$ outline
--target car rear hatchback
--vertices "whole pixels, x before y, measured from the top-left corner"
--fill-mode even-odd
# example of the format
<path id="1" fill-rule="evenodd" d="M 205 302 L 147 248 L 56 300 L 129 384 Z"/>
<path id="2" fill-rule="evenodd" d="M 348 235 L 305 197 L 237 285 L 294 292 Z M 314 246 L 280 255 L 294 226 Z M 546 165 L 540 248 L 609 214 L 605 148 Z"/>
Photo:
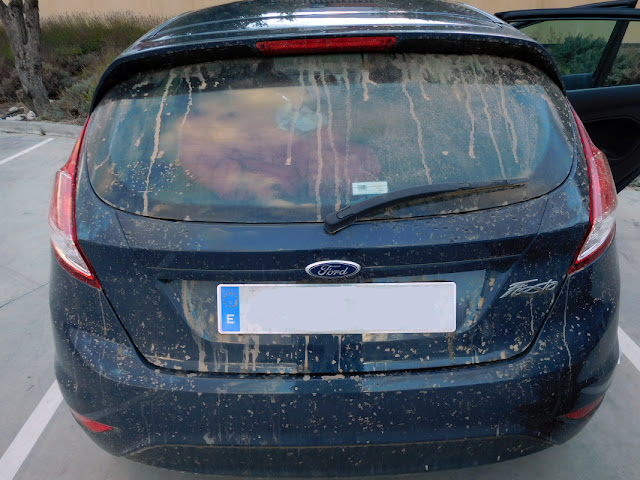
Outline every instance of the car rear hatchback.
<path id="1" fill-rule="evenodd" d="M 594 146 L 570 106 L 553 63 L 538 45 L 494 18 L 465 6 L 433 1 L 417 9 L 401 2 L 362 6 L 243 2 L 181 16 L 142 38 L 109 68 L 96 93 L 92 114 L 68 164 L 58 173 L 50 217 L 54 255 L 51 304 L 57 350 L 56 370 L 65 398 L 93 439 L 110 452 L 155 465 L 200 472 L 263 475 L 371 474 L 421 471 L 499 461 L 536 451 L 574 436 L 602 400 L 618 357 L 617 328 L 618 270 L 614 239 L 615 188 L 605 156 Z"/>

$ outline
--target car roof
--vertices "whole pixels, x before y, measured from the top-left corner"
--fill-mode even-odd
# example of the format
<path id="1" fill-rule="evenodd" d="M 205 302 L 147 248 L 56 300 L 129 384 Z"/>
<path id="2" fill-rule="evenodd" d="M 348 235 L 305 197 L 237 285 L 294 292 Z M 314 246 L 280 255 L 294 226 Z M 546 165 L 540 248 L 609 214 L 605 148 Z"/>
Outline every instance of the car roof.
<path id="1" fill-rule="evenodd" d="M 180 15 L 148 33 L 123 52 L 106 71 L 97 89 L 92 106 L 92 111 L 109 88 L 128 77 L 149 70 L 210 61 L 226 58 L 256 57 L 261 55 L 254 45 L 258 41 L 283 39 L 346 36 L 379 36 L 391 34 L 398 37 L 395 52 L 422 51 L 434 53 L 487 54 L 517 58 L 533 64 L 545 72 L 564 90 L 561 76 L 549 54 L 532 39 L 495 17 L 478 9 L 461 3 L 442 0 L 323 0 L 245 0 Z"/>

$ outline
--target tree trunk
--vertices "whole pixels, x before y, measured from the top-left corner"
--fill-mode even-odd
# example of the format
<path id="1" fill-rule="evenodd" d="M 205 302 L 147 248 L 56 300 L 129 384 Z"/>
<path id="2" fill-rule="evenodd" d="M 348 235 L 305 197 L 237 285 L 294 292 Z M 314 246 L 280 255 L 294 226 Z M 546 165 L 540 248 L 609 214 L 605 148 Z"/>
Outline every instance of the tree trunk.
<path id="1" fill-rule="evenodd" d="M 0 19 L 7 33 L 14 57 L 16 69 L 24 92 L 33 105 L 27 105 L 38 114 L 42 114 L 49 104 L 48 95 L 43 80 L 43 72 L 41 52 L 41 39 L 38 0 L 10 0 L 8 5 L 4 3 L 4 0 L 0 0 Z"/>

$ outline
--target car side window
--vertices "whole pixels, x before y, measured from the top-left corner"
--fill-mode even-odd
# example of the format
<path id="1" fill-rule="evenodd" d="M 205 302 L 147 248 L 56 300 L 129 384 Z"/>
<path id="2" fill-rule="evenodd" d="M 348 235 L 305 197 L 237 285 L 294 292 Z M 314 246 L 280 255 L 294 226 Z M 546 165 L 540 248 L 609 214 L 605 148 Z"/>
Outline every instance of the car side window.
<path id="1" fill-rule="evenodd" d="M 630 22 L 615 60 L 611 71 L 605 81 L 605 86 L 616 86 L 640 84 L 640 22 L 636 21 Z"/>
<path id="2" fill-rule="evenodd" d="M 544 46 L 554 58 L 558 65 L 563 76 L 568 90 L 592 88 L 594 76 L 616 24 L 616 20 L 600 20 L 568 19 L 544 21 L 522 27 L 522 31 Z"/>

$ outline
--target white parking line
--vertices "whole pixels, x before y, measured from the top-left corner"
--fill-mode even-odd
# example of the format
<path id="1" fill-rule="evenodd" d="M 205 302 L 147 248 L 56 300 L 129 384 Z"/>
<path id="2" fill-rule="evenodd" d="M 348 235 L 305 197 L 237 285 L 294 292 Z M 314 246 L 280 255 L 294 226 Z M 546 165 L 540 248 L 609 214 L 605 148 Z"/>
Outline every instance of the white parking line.
<path id="1" fill-rule="evenodd" d="M 37 144 L 18 153 L 5 159 L 0 161 L 0 165 L 2 165 L 18 158 L 37 149 L 54 140 L 53 138 L 50 138 L 46 140 Z"/>
<path id="2" fill-rule="evenodd" d="M 11 444 L 0 459 L 0 480 L 13 480 L 13 479 L 58 408 L 62 401 L 62 396 L 58 385 L 55 380 L 40 402 L 21 429 Z"/>
<path id="3" fill-rule="evenodd" d="M 624 354 L 632 363 L 636 369 L 640 371 L 640 347 L 636 344 L 633 341 L 620 327 L 618 333 L 619 341 L 621 349 Z"/>

